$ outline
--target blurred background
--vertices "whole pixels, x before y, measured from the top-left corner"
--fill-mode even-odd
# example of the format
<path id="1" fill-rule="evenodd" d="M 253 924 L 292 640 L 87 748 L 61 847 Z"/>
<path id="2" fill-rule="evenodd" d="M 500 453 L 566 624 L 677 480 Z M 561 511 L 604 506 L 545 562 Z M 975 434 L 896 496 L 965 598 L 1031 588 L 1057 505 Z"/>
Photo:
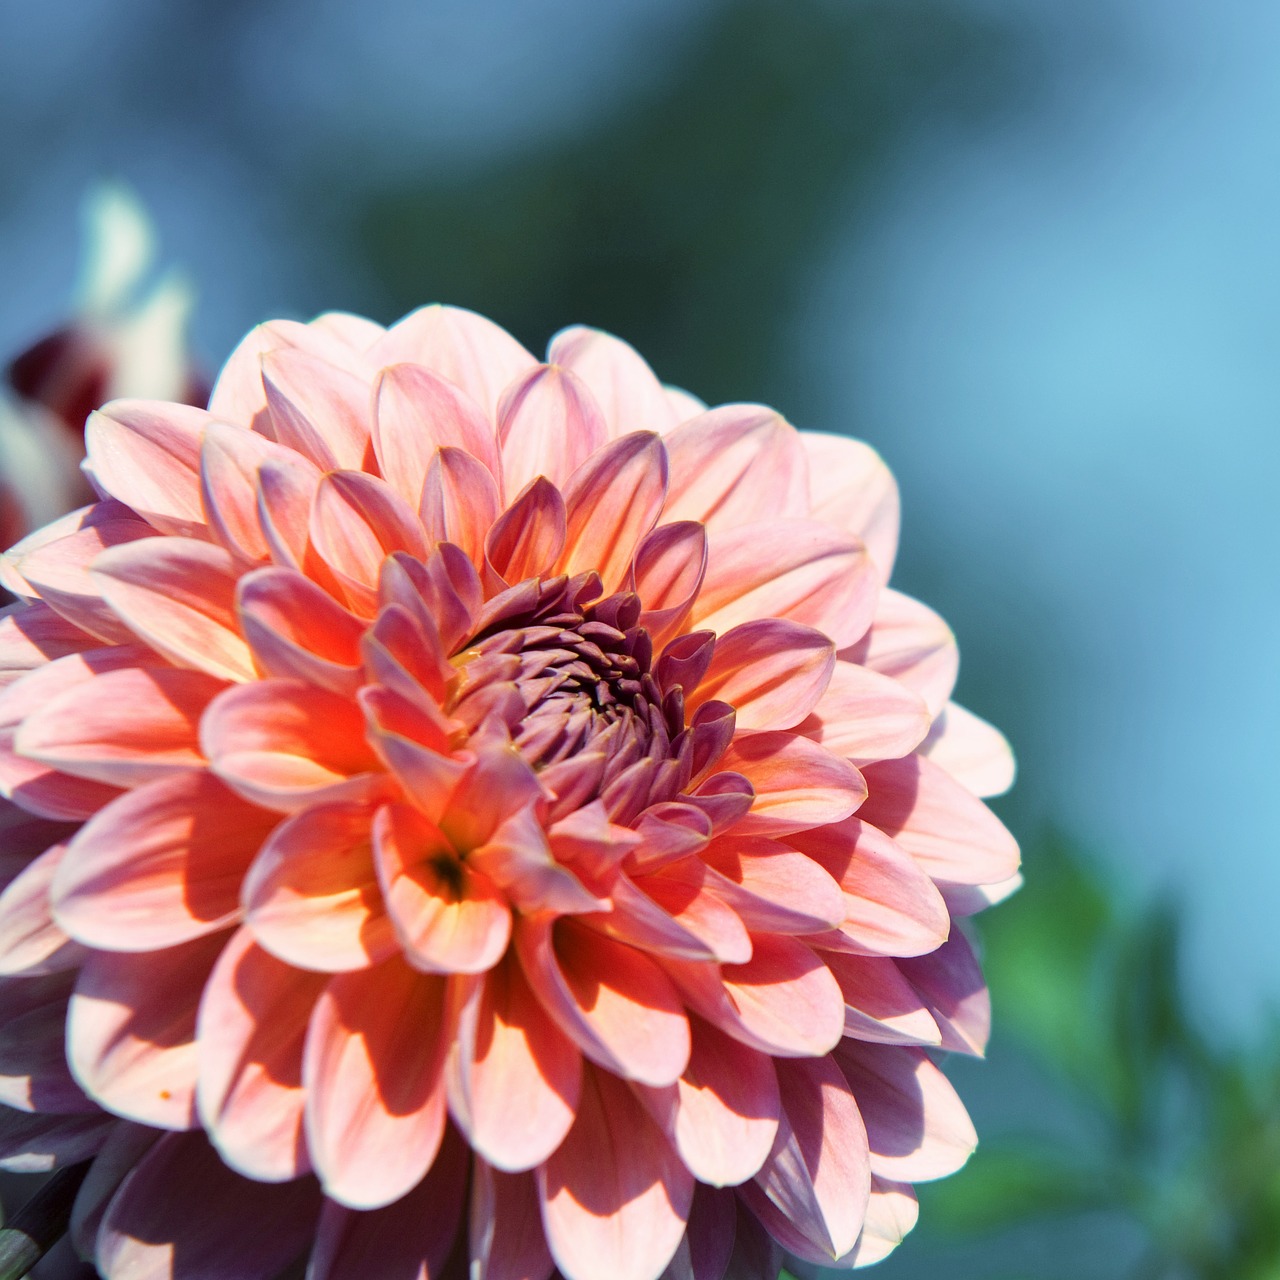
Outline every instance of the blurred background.
<path id="1" fill-rule="evenodd" d="M 493 316 L 535 350 L 570 321 L 610 328 L 638 346 L 662 377 L 709 399 L 771 402 L 800 426 L 859 435 L 880 449 L 902 483 L 905 533 L 896 584 L 942 611 L 961 639 L 960 699 L 1007 731 L 1021 760 L 1020 783 L 997 807 L 1025 845 L 1029 888 L 982 921 L 997 1019 L 989 1062 L 955 1067 L 984 1143 L 966 1174 L 923 1195 L 922 1227 L 877 1274 L 978 1280 L 1280 1276 L 1280 1050 L 1271 1013 L 1280 994 L 1280 866 L 1273 813 L 1280 698 L 1280 513 L 1280 7 L 1265 0 L 1082 0 L 1068 7 L 1021 0 L 316 0 L 45 0 L 0 9 L 0 352 L 15 353 L 65 319 L 77 271 L 82 197 L 102 177 L 127 181 L 152 213 L 165 254 L 195 285 L 191 338 L 207 375 L 258 320 L 342 307 L 388 321 L 426 300 L 459 303 Z"/>

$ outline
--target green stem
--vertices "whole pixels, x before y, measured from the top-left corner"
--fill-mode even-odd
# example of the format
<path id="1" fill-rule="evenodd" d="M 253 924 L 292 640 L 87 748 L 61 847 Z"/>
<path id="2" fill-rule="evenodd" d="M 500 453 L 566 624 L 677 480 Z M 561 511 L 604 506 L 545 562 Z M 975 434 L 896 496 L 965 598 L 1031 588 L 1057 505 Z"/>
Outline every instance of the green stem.
<path id="1" fill-rule="evenodd" d="M 87 1161 L 58 1170 L 18 1213 L 7 1227 L 0 1229 L 0 1280 L 21 1280 L 57 1242 L 68 1229 L 73 1202 L 91 1164 Z"/>

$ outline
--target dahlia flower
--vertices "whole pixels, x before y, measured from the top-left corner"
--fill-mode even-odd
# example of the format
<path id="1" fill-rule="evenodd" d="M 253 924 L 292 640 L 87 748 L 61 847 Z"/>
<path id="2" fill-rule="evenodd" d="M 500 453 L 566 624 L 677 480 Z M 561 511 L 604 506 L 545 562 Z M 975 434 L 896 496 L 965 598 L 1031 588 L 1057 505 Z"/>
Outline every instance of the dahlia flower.
<path id="1" fill-rule="evenodd" d="M 192 292 L 182 277 L 170 271 L 148 287 L 145 281 L 158 253 L 154 228 L 138 199 L 120 185 L 106 184 L 94 190 L 85 202 L 83 259 L 71 320 L 15 356 L 6 369 L 7 394 L 0 394 L 0 545 L 6 546 L 33 529 L 89 500 L 93 494 L 80 470 L 86 416 L 108 400 L 126 395 L 204 403 L 208 395 L 187 354 L 185 333 Z"/>
<path id="2" fill-rule="evenodd" d="M 87 469 L 101 500 L 28 537 L 4 561 L 8 587 L 23 598 L 0 623 L 0 764 L 9 884 L 0 898 L 0 1157 L 10 1170 L 93 1161 L 71 1220 L 74 1243 L 108 1277 L 267 1280 L 306 1257 L 309 1280 L 397 1280 L 469 1272 L 477 1280 L 774 1277 L 783 1256 L 851 1268 L 883 1258 L 915 1222 L 913 1183 L 957 1170 L 977 1139 L 936 1051 L 983 1052 L 988 999 L 970 944 L 956 922 L 1016 886 L 1017 845 L 976 795 L 1008 786 L 1013 762 L 999 733 L 948 701 L 958 663 L 953 635 L 933 611 L 888 587 L 899 522 L 895 481 L 866 444 L 797 430 L 769 408 L 741 403 L 712 408 L 661 384 L 632 347 L 589 328 L 562 331 L 542 364 L 497 325 L 467 311 L 428 306 L 387 329 L 346 314 L 258 327 L 228 360 L 206 409 L 118 400 L 89 419 Z"/>

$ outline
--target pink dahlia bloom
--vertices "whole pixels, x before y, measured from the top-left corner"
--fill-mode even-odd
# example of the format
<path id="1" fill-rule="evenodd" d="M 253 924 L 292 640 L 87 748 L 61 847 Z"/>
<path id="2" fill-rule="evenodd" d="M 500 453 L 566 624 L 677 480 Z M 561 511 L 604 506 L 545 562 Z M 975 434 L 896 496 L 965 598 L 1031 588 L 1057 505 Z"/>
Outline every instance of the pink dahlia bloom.
<path id="1" fill-rule="evenodd" d="M 630 346 L 596 330 L 563 331 L 541 364 L 500 328 L 470 312 L 429 306 L 387 329 L 345 314 L 257 328 L 227 362 L 208 409 L 120 400 L 89 420 L 87 465 L 101 500 L 18 544 L 7 558 L 7 584 L 24 598 L 0 624 L 0 753 L 9 884 L 1 899 L 0 1155 L 7 1167 L 34 1170 L 94 1158 L 72 1219 L 75 1243 L 108 1277 L 267 1280 L 306 1255 L 310 1280 L 396 1280 L 454 1274 L 494 1280 L 774 1277 L 783 1255 L 851 1268 L 882 1258 L 914 1224 L 913 1183 L 954 1172 L 976 1143 L 966 1112 L 934 1060 L 939 1049 L 981 1054 L 988 1028 L 987 991 L 957 918 L 1016 885 L 1017 845 L 976 795 L 1008 785 L 1012 758 L 998 733 L 948 701 L 958 662 L 951 632 L 932 611 L 887 587 L 897 537 L 897 490 L 877 454 L 858 441 L 801 432 L 755 404 L 710 408 L 663 386 Z"/>

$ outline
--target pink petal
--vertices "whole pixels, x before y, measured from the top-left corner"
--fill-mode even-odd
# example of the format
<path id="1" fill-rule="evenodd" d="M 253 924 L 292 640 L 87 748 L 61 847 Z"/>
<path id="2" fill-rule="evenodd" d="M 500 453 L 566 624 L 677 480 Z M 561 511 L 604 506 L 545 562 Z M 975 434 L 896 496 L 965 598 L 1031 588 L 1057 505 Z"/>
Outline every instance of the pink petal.
<path id="1" fill-rule="evenodd" d="M 991 1015 L 990 996 L 971 945 L 960 928 L 956 927 L 945 944 L 929 955 L 899 960 L 896 964 L 918 992 L 942 1033 L 942 1048 L 978 1056 L 984 1055 L 989 1036 Z"/>
<path id="2" fill-rule="evenodd" d="M 8 1173 L 41 1173 L 81 1162 L 92 1157 L 102 1148 L 118 1121 L 102 1114 L 47 1115 L 0 1107 L 0 1171 Z"/>
<path id="3" fill-rule="evenodd" d="M 338 972 L 370 967 L 394 953 L 397 944 L 381 899 L 371 853 L 370 834 L 372 811 L 363 804 L 324 804 L 302 810 L 276 828 L 252 863 L 242 889 L 246 925 L 257 942 L 274 956 L 291 965 L 322 972 Z"/>
<path id="4" fill-rule="evenodd" d="M 183 1130 L 196 1127 L 196 1014 L 202 988 L 227 938 L 221 933 L 172 947 L 159 954 L 92 953 L 81 970 L 67 1016 L 67 1054 L 72 1070 L 86 1092 L 104 1107 L 128 1119 L 161 1128 Z"/>
<path id="5" fill-rule="evenodd" d="M 866 544 L 879 570 L 882 583 L 889 580 L 896 553 L 899 527 L 900 505 L 896 480 L 876 451 L 862 441 L 825 433 L 804 431 L 799 434 L 809 462 L 810 516 L 853 534 Z"/>
<path id="6" fill-rule="evenodd" d="M 842 820 L 858 809 L 867 793 L 860 774 L 852 765 L 808 740 L 788 733 L 771 731 L 739 733 L 720 758 L 711 780 L 721 773 L 735 773 L 747 778 L 756 793 L 749 814 L 734 826 L 736 834 L 781 835 Z"/>
<path id="7" fill-rule="evenodd" d="M 718 961 L 729 963 L 743 963 L 751 957 L 751 941 L 740 915 L 713 893 L 711 885 L 714 878 L 700 858 L 689 856 L 679 858 L 647 874 L 635 876 L 636 887 L 658 904 L 682 928 L 701 941 Z"/>
<path id="8" fill-rule="evenodd" d="M 256 674 L 248 647 L 238 631 L 234 604 L 238 570 L 232 555 L 221 548 L 181 538 L 153 538 L 110 548 L 95 560 L 92 576 L 106 602 L 137 636 L 177 665 L 203 671 L 219 679 L 238 681 L 252 679 Z"/>
<path id="9" fill-rule="evenodd" d="M 200 1120 L 225 1161 L 236 1171 L 263 1182 L 282 1182 L 299 1176 L 311 1170 L 303 1133 L 302 1057 L 308 1019 L 326 981 L 324 975 L 297 969 L 279 961 L 256 945 L 249 930 L 241 929 L 228 941 L 204 988 L 197 1019 L 197 1102 Z"/>
<path id="10" fill-rule="evenodd" d="M 932 878 L 959 884 L 988 884 L 1003 880 L 1017 872 L 1020 857 L 1017 842 L 989 809 L 940 767 L 917 754 L 903 759 L 872 764 L 864 770 L 869 792 L 859 816 L 895 839 Z"/>
<path id="11" fill-rule="evenodd" d="M 363 468 L 370 446 L 371 419 L 370 386 L 360 377 L 319 356 L 294 348 L 279 348 L 262 355 L 262 379 L 275 440 L 312 461 L 323 471 Z"/>
<path id="12" fill-rule="evenodd" d="M 895 1181 L 920 1182 L 947 1176 L 962 1167 L 977 1145 L 977 1134 L 953 1086 L 925 1052 L 907 1048 L 886 1049 L 847 1042 L 834 1054 L 855 1096 L 867 1128 L 871 1166 L 877 1176 Z"/>
<path id="13" fill-rule="evenodd" d="M 375 386 L 374 448 L 383 477 L 411 505 L 417 508 L 430 462 L 439 448 L 448 446 L 463 450 L 482 465 L 495 482 L 501 478 L 496 432 L 484 409 L 454 383 L 421 365 L 404 363 L 382 369 Z"/>
<path id="14" fill-rule="evenodd" d="M 31 975 L 50 974 L 78 967 L 86 955 L 84 948 L 72 941 L 53 919 L 49 895 L 53 877 L 66 850 L 66 845 L 59 843 L 51 846 L 27 865 L 0 893 L 0 975 L 20 974 Z"/>
<path id="15" fill-rule="evenodd" d="M 35 1113 L 98 1113 L 98 1107 L 85 1094 L 73 1077 L 66 1061 L 65 1038 L 68 998 L 74 975 L 66 973 L 40 977 L 27 974 L 0 979 L 0 1106 Z"/>
<path id="16" fill-rule="evenodd" d="M 955 638 L 945 621 L 924 605 L 889 588 L 880 591 L 876 604 L 874 620 L 868 632 L 840 654 L 841 658 L 864 666 L 894 679 L 921 694 L 932 716 L 937 717 L 946 705 L 957 676 L 959 658 Z"/>
<path id="17" fill-rule="evenodd" d="M 194 771 L 150 784 L 122 796 L 85 825 L 74 838 L 55 875 L 52 890 L 55 917 L 60 926 L 86 944 L 111 950 L 144 951 L 167 947 L 223 928 L 239 915 L 239 885 L 246 868 L 277 818 L 239 799 L 208 773 Z"/>
<path id="18" fill-rule="evenodd" d="M 167 1135 L 161 1138 L 127 1177 L 106 1210 L 98 1237 L 96 1262 L 104 1274 L 134 1280 L 166 1280 L 174 1275 L 174 1259 L 199 1259 L 197 1276 L 234 1277 L 238 1280 L 272 1280 L 302 1252 L 313 1234 L 321 1196 L 309 1178 L 273 1186 L 246 1179 L 228 1169 L 202 1133 Z"/>
<path id="19" fill-rule="evenodd" d="M 94 678 L 59 695 L 24 720 L 15 737 L 15 750 L 28 758 L 70 774 L 114 786 L 131 787 L 204 764 L 198 745 L 198 722 L 203 709 L 226 684 L 202 672 L 164 667 L 126 667 L 99 673 Z"/>
<path id="20" fill-rule="evenodd" d="M 409 963 L 426 972 L 481 973 L 493 967 L 505 952 L 511 931 L 511 910 L 493 882 L 458 855 L 438 828 L 407 805 L 387 805 L 379 810 L 374 825 L 374 858 L 386 910 Z"/>
<path id="21" fill-rule="evenodd" d="M 537 1172 L 545 1226 L 552 1255 L 567 1280 L 592 1280 L 605 1274 L 615 1280 L 657 1280 L 683 1237 L 693 1192 L 693 1178 L 625 1084 L 606 1072 L 588 1070 L 576 1120 L 565 1141 Z"/>
<path id="22" fill-rule="evenodd" d="M 619 874 L 609 891 L 611 909 L 582 916 L 580 921 L 588 927 L 654 955 L 670 955 L 691 960 L 712 960 L 717 958 L 715 951 L 694 934 L 675 921 L 668 913 L 624 874 Z"/>
<path id="23" fill-rule="evenodd" d="M 446 1130 L 441 1150 L 425 1177 L 398 1202 L 370 1211 L 352 1211 L 330 1200 L 323 1206 L 306 1280 L 432 1280 L 447 1273 L 444 1269 L 454 1247 L 465 1209 L 464 1198 L 467 1185 L 468 1151 L 452 1130 Z"/>
<path id="24" fill-rule="evenodd" d="M 407 362 L 424 366 L 454 383 L 494 419 L 500 394 L 516 378 L 537 364 L 535 360 L 517 341 L 492 321 L 468 310 L 436 304 L 418 309 L 395 324 L 368 352 L 368 359 L 378 367 Z"/>
<path id="25" fill-rule="evenodd" d="M 627 578 L 638 547 L 657 521 L 666 495 L 668 466 L 666 451 L 657 434 L 638 432 L 618 438 L 592 455 L 571 475 L 564 488 L 567 517 L 566 544 L 559 563 L 560 571 L 571 575 L 595 570 L 600 575 L 606 594 L 619 589 Z"/>
<path id="26" fill-rule="evenodd" d="M 437 450 L 427 469 L 422 491 L 419 513 L 429 542 L 451 542 L 461 549 L 472 563 L 479 567 L 483 565 L 485 539 L 500 513 L 498 489 L 490 472 L 470 454 L 460 449 L 448 447 Z"/>
<path id="27" fill-rule="evenodd" d="M 309 327 L 329 335 L 358 352 L 365 352 L 387 333 L 384 326 L 358 315 L 337 311 L 329 311 L 316 316 L 310 323 Z"/>
<path id="28" fill-rule="evenodd" d="M 857 816 L 835 824 L 788 836 L 786 841 L 818 862 L 840 883 L 845 895 L 845 918 L 839 930 L 854 948 L 873 955 L 908 956 L 931 952 L 946 940 L 951 925 L 946 904 L 931 880 L 906 851 L 886 835 Z"/>
<path id="29" fill-rule="evenodd" d="M 157 401 L 115 400 L 90 416 L 85 432 L 89 470 L 101 490 L 122 502 L 162 533 L 199 538 L 206 536 L 205 516 L 201 500 L 199 471 L 202 434 L 212 415 L 200 409 Z"/>
<path id="30" fill-rule="evenodd" d="M 708 557 L 706 531 L 701 523 L 685 521 L 662 525 L 645 537 L 637 549 L 633 563 L 633 588 L 645 606 L 639 623 L 649 631 L 656 653 L 676 635 L 688 617 L 705 575 Z"/>
<path id="31" fill-rule="evenodd" d="M 730 1266 L 737 1234 L 738 1200 L 731 1190 L 713 1188 L 703 1183 L 697 1183 L 685 1235 L 665 1274 L 666 1280 L 723 1280 Z M 732 1272 L 736 1280 L 755 1280 L 757 1273 L 740 1265 Z M 759 1280 L 776 1280 L 781 1263 L 779 1257 L 777 1266 L 759 1271 Z"/>
<path id="32" fill-rule="evenodd" d="M 515 955 L 511 953 L 479 982 L 461 1015 L 455 1076 L 450 1087 L 451 1108 L 467 1133 L 470 1144 L 488 1163 L 508 1172 L 533 1168 L 547 1158 L 560 1144 L 573 1121 L 581 1091 L 582 1059 L 576 1047 L 557 1027 L 532 992 Z"/>
<path id="33" fill-rule="evenodd" d="M 920 751 L 979 797 L 990 797 L 1003 794 L 1012 786 L 1016 771 L 1014 756 L 1007 740 L 996 728 L 956 703 L 950 702 L 938 717 Z"/>
<path id="34" fill-rule="evenodd" d="M 703 863 L 714 875 L 708 879 L 708 890 L 732 908 L 750 930 L 804 935 L 839 926 L 845 916 L 845 900 L 839 884 L 815 861 L 774 840 L 731 833 L 712 842 L 702 855 Z"/>
<path id="35" fill-rule="evenodd" d="M 564 503 L 558 490 L 547 479 L 539 477 L 530 484 L 495 522 L 485 541 L 485 561 L 501 584 L 516 584 L 527 578 L 541 576 L 549 572 L 560 556 L 566 534 L 566 517 Z"/>
<path id="36" fill-rule="evenodd" d="M 331 573 L 310 544 L 310 516 L 321 473 L 315 465 L 300 455 L 288 451 L 286 456 L 270 457 L 259 465 L 256 479 L 258 520 L 273 561 L 283 566 L 303 571 L 326 587 L 336 587 Z"/>
<path id="37" fill-rule="evenodd" d="M 453 794 L 448 811 L 438 822 L 457 850 L 466 853 L 487 843 L 505 820 L 543 798 L 537 774 L 510 745 L 503 744 L 479 750 L 473 764 L 462 778 Z"/>
<path id="38" fill-rule="evenodd" d="M 880 1178 L 873 1174 L 871 1182 L 871 1193 L 863 1229 L 855 1248 L 840 1261 L 841 1267 L 854 1268 L 871 1265 L 886 1258 L 914 1227 L 918 1218 L 918 1205 L 914 1191 L 909 1184 L 899 1183 Z"/>
<path id="39" fill-rule="evenodd" d="M 699 520 L 715 532 L 753 521 L 806 516 L 808 505 L 807 465 L 799 433 L 773 410 L 758 405 L 738 404 L 722 406 L 687 420 L 664 437 L 671 459 L 671 483 L 665 510 L 666 520 Z"/>
<path id="40" fill-rule="evenodd" d="M 853 663 L 842 661 L 836 663 L 828 686 L 808 717 L 798 725 L 798 731 L 858 765 L 882 759 L 899 758 L 918 746 L 929 731 L 930 719 L 928 709 L 920 695 L 893 679 Z"/>
<path id="41" fill-rule="evenodd" d="M 473 1166 L 469 1227 L 470 1276 L 475 1280 L 548 1280 L 554 1268 L 542 1225 L 536 1179 L 529 1173 L 505 1174 L 477 1157 Z"/>
<path id="42" fill-rule="evenodd" d="M 890 958 L 824 952 L 824 958 L 840 986 L 846 1004 L 845 1035 L 856 1039 L 889 1045 L 903 1044 L 937 1046 L 941 1045 L 941 1032 L 918 994 Z"/>
<path id="43" fill-rule="evenodd" d="M 303 1069 L 308 1147 L 328 1196 L 351 1208 L 370 1209 L 392 1203 L 418 1184 L 431 1165 L 441 1144 L 445 1119 L 441 1068 L 450 1037 L 442 1018 L 446 980 L 417 973 L 395 957 L 373 969 L 334 976 L 317 1002 L 307 1037 Z"/>
<path id="44" fill-rule="evenodd" d="M 291 569 L 270 566 L 250 573 L 238 580 L 237 601 L 240 628 L 257 666 L 267 675 L 298 678 L 341 694 L 352 695 L 361 682 L 359 669 L 362 659 L 360 644 L 366 630 L 365 624 L 309 579 Z"/>
<path id="45" fill-rule="evenodd" d="M 723 633 L 738 624 L 760 618 L 783 618 L 822 631 L 839 647 L 850 645 L 866 632 L 874 613 L 880 583 L 864 547 L 855 539 L 814 521 L 772 519 L 710 531 L 708 569 L 691 615 L 693 624 Z"/>
<path id="46" fill-rule="evenodd" d="M 405 797 L 433 821 L 439 820 L 474 757 L 467 751 L 456 758 L 451 754 L 450 742 L 436 716 L 388 689 L 376 686 L 366 686 L 358 696 L 358 704 L 364 711 L 368 743 L 400 785 Z M 388 786 L 384 798 L 389 798 L 395 788 Z"/>
<path id="47" fill-rule="evenodd" d="M 664 433 L 673 429 L 680 421 L 666 392 L 647 363 L 629 344 L 601 330 L 576 325 L 561 331 L 553 338 L 547 353 L 548 364 L 566 367 L 584 381 L 600 406 L 611 440 L 638 431 Z"/>
<path id="48" fill-rule="evenodd" d="M 47 605 L 40 602 L 26 603 L 18 602 L 0 611 L 0 691 L 27 672 L 64 656 L 97 647 L 99 641 L 62 617 Z"/>
<path id="49" fill-rule="evenodd" d="M 113 1119 L 111 1123 L 110 1135 L 91 1165 L 72 1208 L 69 1236 L 79 1256 L 90 1258 L 94 1256 L 97 1236 L 107 1207 L 125 1178 L 154 1144 L 164 1136 L 164 1131 Z"/>
<path id="50" fill-rule="evenodd" d="M 641 1083 L 660 1085 L 674 1083 L 688 1064 L 691 1034 L 681 999 L 661 969 L 640 951 L 563 920 L 553 924 L 544 917 L 521 917 L 516 924 L 515 942 L 529 983 L 546 1011 L 585 1054 L 608 1070 Z"/>
<path id="51" fill-rule="evenodd" d="M 296 680 L 272 679 L 230 688 L 213 701 L 201 723 L 201 744 L 214 772 L 248 800 L 285 813 L 313 803 L 359 799 L 369 795 L 379 781 L 380 763 L 367 743 L 360 708 L 350 700 Z"/>
<path id="52" fill-rule="evenodd" d="M 295 470 L 309 466 L 301 456 L 252 431 L 214 421 L 205 428 L 200 456 L 200 479 L 203 510 L 212 534 L 228 550 L 250 561 L 266 560 L 272 549 L 263 529 L 258 510 L 258 478 L 260 466 L 269 461 Z M 319 482 L 320 470 L 313 468 L 315 483 Z"/>
<path id="53" fill-rule="evenodd" d="M 691 713 L 706 702 L 716 700 L 729 704 L 735 710 L 738 729 L 785 729 L 799 723 L 820 700 L 835 666 L 835 647 L 820 631 L 779 619 L 759 619 L 736 626 L 717 638 L 711 663 L 695 691 L 686 697 L 686 711 Z"/>
<path id="54" fill-rule="evenodd" d="M 982 886 L 953 885 L 943 881 L 938 881 L 938 886 L 952 916 L 959 917 L 973 915 L 1008 898 L 1023 885 L 1023 875 L 1019 872 L 1005 880 Z"/>
<path id="55" fill-rule="evenodd" d="M 426 541 L 415 509 L 405 502 L 385 481 L 358 471 L 330 471 L 323 476 L 315 495 L 310 520 L 311 543 L 342 586 L 352 608 L 369 617 L 375 610 L 381 564 L 389 553 L 402 550 L 418 559 L 426 558 Z"/>
<path id="56" fill-rule="evenodd" d="M 783 1113 L 773 1153 L 760 1174 L 740 1192 L 779 1244 L 807 1261 L 829 1265 L 853 1247 L 863 1224 L 870 1190 L 870 1172 L 866 1132 L 855 1101 L 840 1070 L 830 1057 L 777 1061 Z"/>
<path id="57" fill-rule="evenodd" d="M 701 1182 L 717 1186 L 738 1185 L 757 1173 L 770 1153 L 778 1130 L 779 1104 L 777 1077 L 770 1057 L 732 1039 L 705 1021 L 694 1019 L 691 1061 L 679 1081 L 664 1088 L 636 1087 L 641 1100 L 675 1146 L 688 1170 Z"/>
<path id="58" fill-rule="evenodd" d="M 93 579 L 90 569 L 104 549 L 155 537 L 155 530 L 118 503 L 107 501 L 70 516 L 41 532 L 47 534 L 60 529 L 61 536 L 45 539 L 34 546 L 37 535 L 20 543 L 8 553 L 11 561 L 43 601 L 71 624 L 110 644 L 133 639 L 131 632 L 103 599 L 99 584 Z"/>
<path id="59" fill-rule="evenodd" d="M 539 366 L 522 375 L 504 391 L 498 410 L 498 436 L 501 447 L 505 494 L 518 494 L 532 481 L 542 476 L 558 486 L 607 441 L 608 433 L 604 418 L 590 391 L 572 372 L 553 366 Z"/>

